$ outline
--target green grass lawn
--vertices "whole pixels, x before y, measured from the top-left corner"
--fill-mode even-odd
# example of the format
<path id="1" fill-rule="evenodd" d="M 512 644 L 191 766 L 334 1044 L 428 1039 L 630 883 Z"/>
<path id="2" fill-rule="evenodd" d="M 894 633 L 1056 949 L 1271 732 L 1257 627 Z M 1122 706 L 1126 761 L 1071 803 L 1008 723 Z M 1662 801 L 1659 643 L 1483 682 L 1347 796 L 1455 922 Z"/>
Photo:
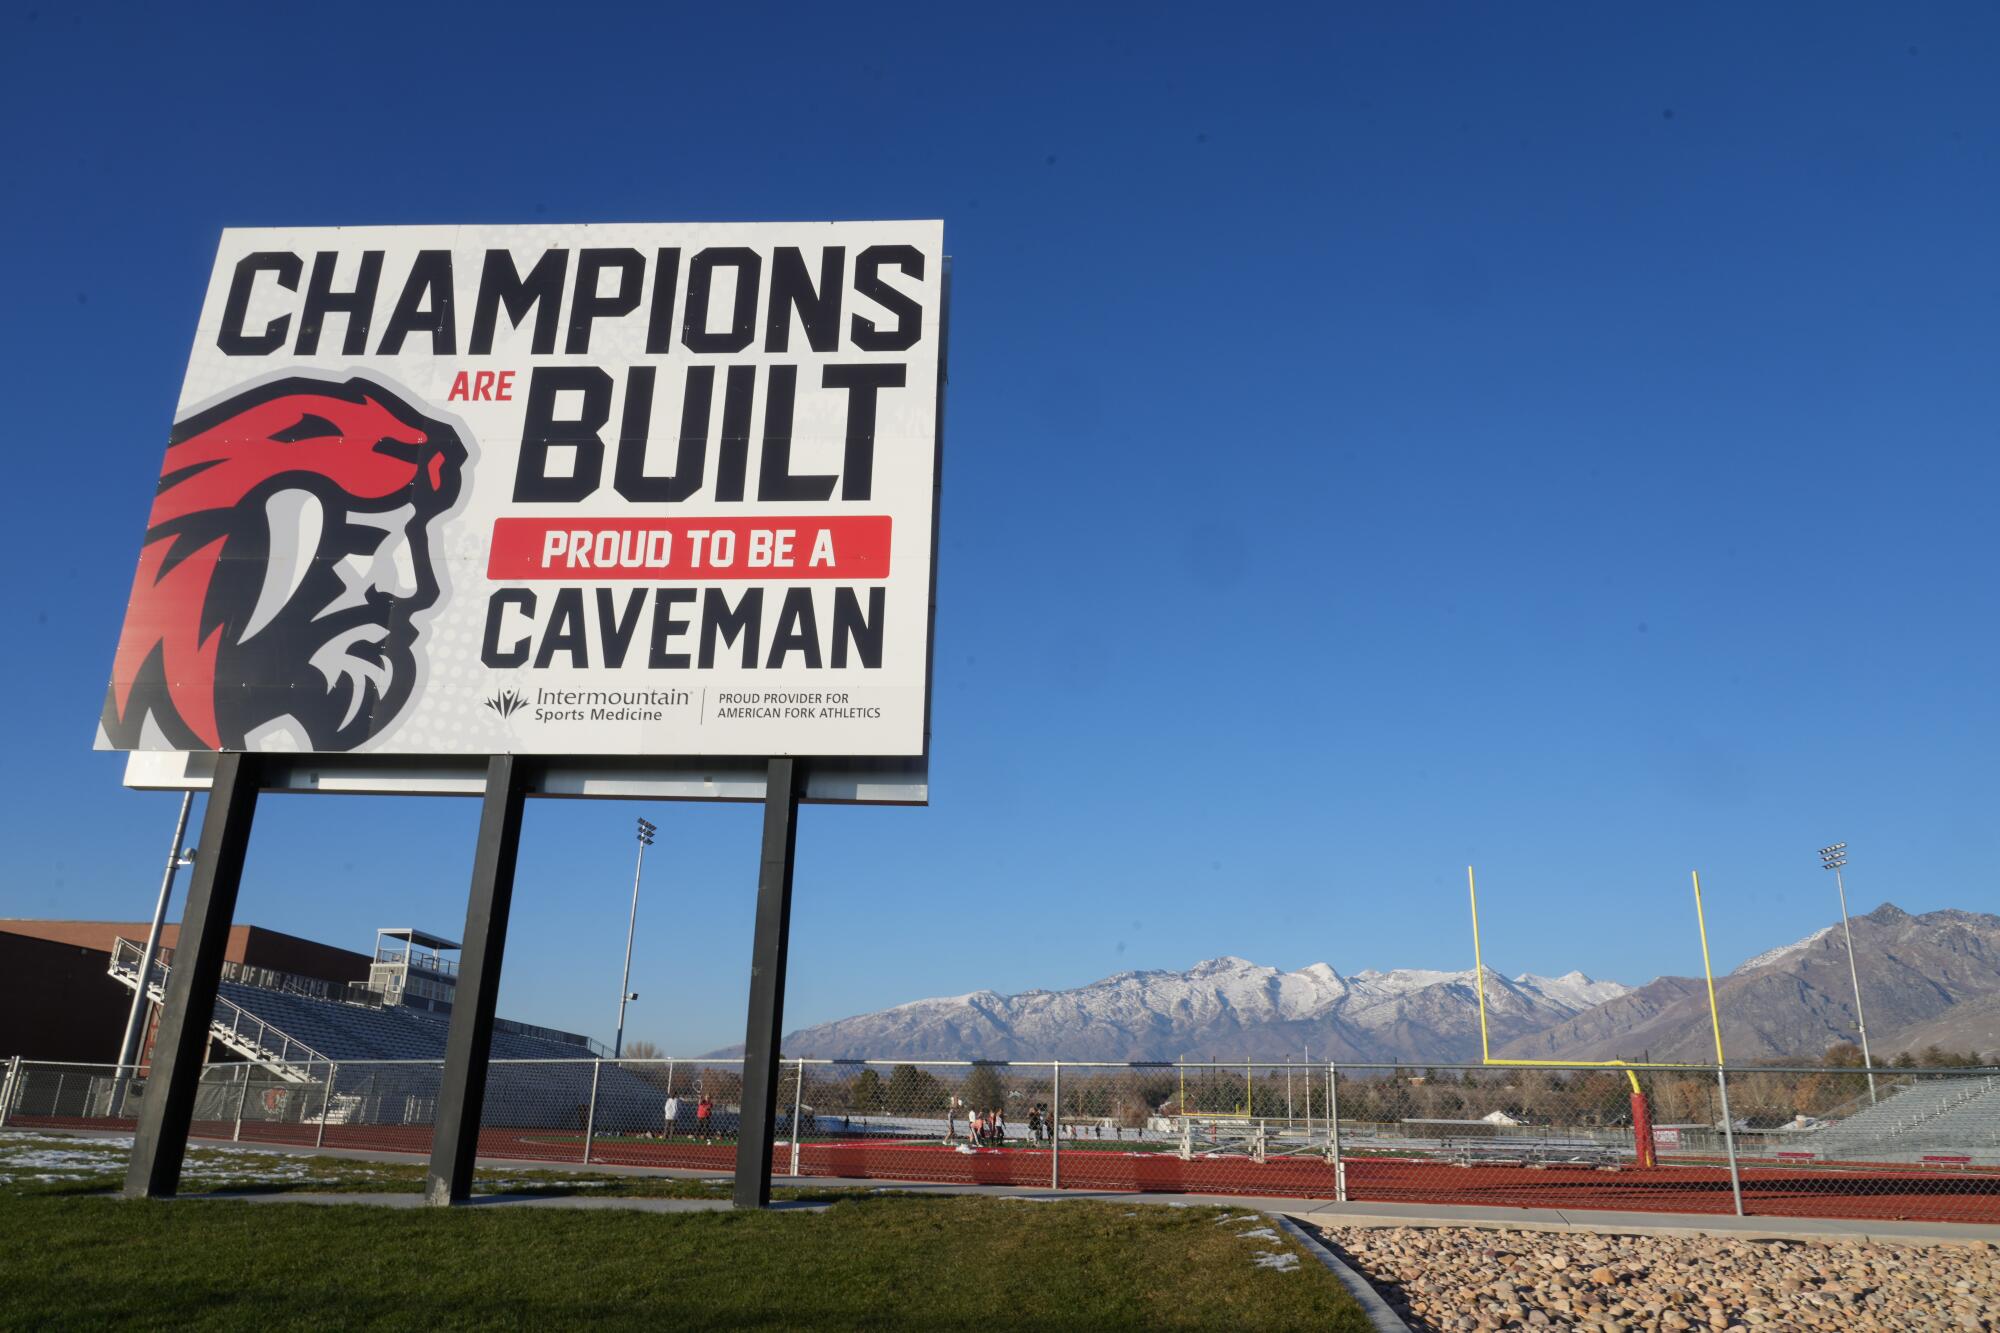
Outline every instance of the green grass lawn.
<path id="1" fill-rule="evenodd" d="M 52 1196 L 0 1198 L 0 1327 L 40 1328 L 121 1325 L 267 1329 L 274 1326 L 545 1327 L 565 1325 L 942 1329 L 1222 1327 L 1363 1330 L 1367 1323 L 1334 1278 L 1308 1258 L 1287 1269 L 1258 1266 L 1258 1256 L 1292 1253 L 1292 1242 L 1245 1236 L 1268 1225 L 1263 1216 L 1193 1208 L 862 1195 L 813 1214 L 419 1210 L 212 1202 L 158 1203 Z"/>
<path id="2" fill-rule="evenodd" d="M 668 1213 L 491 1208 L 438 1211 L 190 1199 L 164 1204 L 103 1197 L 121 1181 L 125 1146 L 100 1140 L 0 1134 L 0 1328 L 136 1326 L 270 1329 L 274 1326 L 541 1327 L 573 1324 L 834 1328 L 1306 1328 L 1359 1333 L 1368 1323 L 1337 1281 L 1260 1215 L 1243 1210 L 800 1189 L 780 1194 L 836 1201 L 822 1213 Z M 411 1166 L 202 1147 L 191 1150 L 182 1190 L 417 1191 L 423 1172 Z M 592 1195 L 722 1196 L 727 1187 L 693 1180 L 483 1170 L 478 1189 Z"/>

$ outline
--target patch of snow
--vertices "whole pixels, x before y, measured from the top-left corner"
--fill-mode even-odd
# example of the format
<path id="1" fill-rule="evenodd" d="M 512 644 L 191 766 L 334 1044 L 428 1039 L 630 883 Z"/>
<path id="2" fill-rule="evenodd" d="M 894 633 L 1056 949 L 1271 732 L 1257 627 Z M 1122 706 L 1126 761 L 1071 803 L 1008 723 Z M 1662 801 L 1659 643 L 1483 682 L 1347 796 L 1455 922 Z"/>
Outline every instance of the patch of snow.
<path id="1" fill-rule="evenodd" d="M 1294 1253 L 1266 1253 L 1254 1256 L 1253 1260 L 1257 1267 L 1282 1272 L 1295 1270 L 1299 1265 L 1299 1257 Z"/>
<path id="2" fill-rule="evenodd" d="M 1745 961 L 1732 970 L 1731 975 L 1736 975 L 1769 965 L 1808 948 L 1829 934 L 1833 929 L 1833 925 L 1828 925 L 1791 944 L 1763 952 Z"/>
<path id="3" fill-rule="evenodd" d="M 1629 993 L 1632 988 L 1616 981 L 1597 981 L 1580 971 L 1573 971 L 1560 977 L 1550 978 L 1528 973 L 1515 977 L 1514 982 L 1546 999 L 1579 1012 Z"/>

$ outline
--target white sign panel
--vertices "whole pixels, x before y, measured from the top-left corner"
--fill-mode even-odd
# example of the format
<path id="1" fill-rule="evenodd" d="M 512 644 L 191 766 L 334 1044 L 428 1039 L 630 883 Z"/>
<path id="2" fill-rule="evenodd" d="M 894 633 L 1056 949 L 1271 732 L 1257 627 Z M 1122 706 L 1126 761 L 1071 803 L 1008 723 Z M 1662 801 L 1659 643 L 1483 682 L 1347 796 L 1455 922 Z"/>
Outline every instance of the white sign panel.
<path id="1" fill-rule="evenodd" d="M 416 754 L 916 756 L 925 753 L 945 279 L 941 222 L 228 230 L 222 240 L 151 511 L 99 731 L 100 749 Z"/>

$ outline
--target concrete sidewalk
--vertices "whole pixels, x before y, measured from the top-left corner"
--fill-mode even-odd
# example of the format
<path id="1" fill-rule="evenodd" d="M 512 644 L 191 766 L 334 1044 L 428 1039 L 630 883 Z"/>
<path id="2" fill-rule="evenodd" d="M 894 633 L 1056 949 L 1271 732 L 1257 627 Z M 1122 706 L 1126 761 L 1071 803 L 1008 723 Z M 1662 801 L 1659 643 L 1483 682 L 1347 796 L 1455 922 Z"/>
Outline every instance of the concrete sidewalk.
<path id="1" fill-rule="evenodd" d="M 1028 1202 L 1094 1201 L 1125 1206 L 1217 1206 L 1282 1215 L 1316 1227 L 1466 1227 L 1503 1230 L 1639 1235 L 1716 1235 L 1755 1240 L 1841 1240 L 1901 1244 L 2000 1244 L 2000 1226 L 1920 1222 L 1716 1216 L 1598 1210 L 1494 1209 L 1442 1205 L 1344 1204 L 1323 1200 L 1237 1195 L 1174 1195 L 885 1181 L 836 1181 L 818 1177 L 773 1178 L 773 1188 L 916 1196 L 1013 1198 Z M 610 1209 L 622 1208 L 661 1213 L 725 1211 L 733 1206 L 728 1199 L 671 1199 L 617 1196 L 514 1194 L 477 1195 L 468 1206 Z M 223 1191 L 184 1198 L 422 1207 L 418 1194 L 332 1194 Z M 773 1210 L 825 1211 L 828 1201 L 774 1201 Z"/>

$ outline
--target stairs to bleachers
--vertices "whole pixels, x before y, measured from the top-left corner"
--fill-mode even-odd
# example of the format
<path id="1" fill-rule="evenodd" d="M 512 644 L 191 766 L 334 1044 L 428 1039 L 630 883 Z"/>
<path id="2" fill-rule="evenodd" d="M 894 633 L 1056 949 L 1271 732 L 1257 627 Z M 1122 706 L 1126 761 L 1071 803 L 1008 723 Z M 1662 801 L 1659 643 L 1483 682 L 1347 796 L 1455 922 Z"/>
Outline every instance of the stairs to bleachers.
<path id="1" fill-rule="evenodd" d="M 252 990 L 226 981 L 220 986 L 210 1024 L 210 1036 L 246 1059 L 266 1063 L 281 1080 L 303 1084 L 313 1081 L 312 1065 L 327 1063 L 327 1055 L 238 1003 L 229 990 Z M 123 938 L 116 941 L 108 970 L 109 975 L 130 989 L 138 990 L 142 949 Z M 150 1001 L 163 1004 L 171 964 L 156 957 L 147 989 Z M 276 993 L 259 991 L 258 995 Z"/>
<path id="2" fill-rule="evenodd" d="M 328 1097 L 341 1105 L 338 1121 L 355 1116 L 376 1124 L 426 1122 L 434 1112 L 449 1023 L 449 1017 L 400 1005 L 374 1005 L 317 996 L 295 986 L 252 985 L 240 980 L 220 981 L 210 1034 L 226 1048 L 268 1067 L 277 1078 L 296 1084 L 330 1082 Z M 663 1097 L 651 1084 L 603 1058 L 608 1052 L 586 1038 L 563 1040 L 551 1030 L 499 1019 L 491 1040 L 487 1098 L 488 1115 L 512 1124 L 578 1127 L 593 1090 L 605 1123 L 658 1129 Z M 138 988 L 139 947 L 119 939 L 108 973 L 128 988 Z M 163 1003 L 170 961 L 156 961 L 148 996 Z"/>

